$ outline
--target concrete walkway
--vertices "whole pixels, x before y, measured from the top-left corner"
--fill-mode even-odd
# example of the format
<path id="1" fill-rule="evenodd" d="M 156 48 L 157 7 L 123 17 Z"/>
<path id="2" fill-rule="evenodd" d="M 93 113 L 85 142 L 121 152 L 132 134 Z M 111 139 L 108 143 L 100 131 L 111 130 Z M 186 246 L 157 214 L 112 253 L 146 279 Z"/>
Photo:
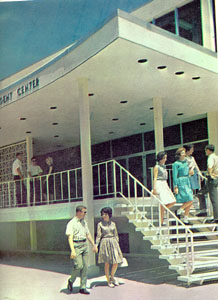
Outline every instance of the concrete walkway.
<path id="1" fill-rule="evenodd" d="M 122 300 L 134 299 L 135 300 L 166 300 L 176 299 L 183 300 L 187 298 L 192 300 L 204 300 L 208 298 L 211 300 L 217 300 L 218 290 L 218 283 L 208 283 L 201 286 L 194 286 L 188 287 L 176 280 L 176 273 L 169 271 L 166 262 L 161 262 L 157 268 L 152 268 L 152 257 L 148 258 L 129 258 L 129 267 L 118 269 L 117 276 L 121 285 L 114 288 L 107 287 L 102 268 L 98 277 L 88 279 L 88 284 L 91 294 L 87 296 L 78 293 L 79 287 L 79 278 L 74 285 L 74 291 L 71 295 L 66 287 L 67 280 L 71 269 L 68 257 L 60 255 L 56 256 L 27 255 L 27 256 L 18 255 L 13 256 L 1 257 L 0 262 L 0 300 L 48 300 L 83 299 L 88 297 L 89 300 L 98 299 L 109 300 L 113 299 Z"/>

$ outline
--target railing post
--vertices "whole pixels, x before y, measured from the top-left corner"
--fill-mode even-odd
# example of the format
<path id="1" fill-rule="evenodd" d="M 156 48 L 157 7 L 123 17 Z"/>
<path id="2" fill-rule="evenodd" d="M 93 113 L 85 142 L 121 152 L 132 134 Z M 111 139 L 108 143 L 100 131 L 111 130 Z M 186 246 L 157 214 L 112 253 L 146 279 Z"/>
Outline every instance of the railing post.
<path id="1" fill-rule="evenodd" d="M 113 174 L 114 188 L 114 194 L 115 198 L 117 196 L 117 192 L 116 177 L 116 163 L 117 162 L 113 161 Z"/>

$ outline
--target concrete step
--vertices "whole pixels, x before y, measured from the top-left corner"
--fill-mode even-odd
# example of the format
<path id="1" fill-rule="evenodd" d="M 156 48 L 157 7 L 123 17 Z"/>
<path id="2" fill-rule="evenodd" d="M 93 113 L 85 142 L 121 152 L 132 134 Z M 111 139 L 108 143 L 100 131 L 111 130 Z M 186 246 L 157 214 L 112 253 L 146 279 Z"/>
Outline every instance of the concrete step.
<path id="1" fill-rule="evenodd" d="M 211 224 L 194 224 L 187 226 L 191 229 L 189 230 L 196 229 L 212 229 L 217 228 L 218 230 L 218 223 L 217 225 Z M 183 228 L 180 224 L 177 226 L 174 225 L 170 226 L 166 226 L 158 227 L 158 229 L 162 231 L 171 230 L 176 230 L 178 227 L 178 230 L 185 230 L 184 227 Z M 150 231 L 151 229 L 151 228 L 144 226 L 136 228 L 136 231 Z M 218 236 L 218 231 L 217 234 Z"/>
<path id="2" fill-rule="evenodd" d="M 216 265 L 216 270 L 218 267 L 218 259 L 211 260 L 209 259 L 205 261 L 194 261 L 194 265 L 193 266 L 195 270 L 197 269 L 214 268 Z M 177 272 L 188 269 L 187 268 L 187 265 L 185 261 L 183 264 L 173 265 L 171 265 L 170 264 L 169 269 L 174 270 L 178 271 Z"/>
<path id="3" fill-rule="evenodd" d="M 203 237 L 213 236 L 217 236 L 218 238 L 218 232 L 196 232 L 198 233 L 193 233 L 193 237 L 195 238 L 196 237 L 200 237 L 205 236 Z M 164 234 L 162 235 L 169 239 L 177 239 L 177 238 L 179 239 L 186 238 L 186 234 L 184 233 L 174 233 L 176 234 L 164 235 Z M 158 240 L 159 238 L 160 237 L 156 235 L 152 235 L 154 236 L 151 236 L 152 240 Z M 137 227 L 136 231 L 146 232 L 148 233 L 152 233 L 146 230 L 145 231 L 143 230 L 138 230 L 138 228 Z M 144 237 L 142 238 L 146 240 L 146 237 Z"/>
<path id="4" fill-rule="evenodd" d="M 214 255 L 218 256 L 218 249 L 213 250 L 213 249 L 211 250 L 195 251 L 194 253 L 194 257 L 196 258 L 211 256 L 216 256 Z M 178 259 L 182 257 L 183 258 L 187 257 L 186 256 L 186 253 L 182 253 L 178 254 L 179 253 L 174 253 L 172 254 L 160 255 L 159 258 L 162 259 Z"/>
<path id="5" fill-rule="evenodd" d="M 180 244 L 172 243 L 160 244 L 152 245 L 151 248 L 157 250 L 161 250 L 166 248 L 170 248 L 174 249 L 177 248 L 181 249 L 182 248 L 186 248 L 186 243 L 178 243 Z M 207 241 L 194 241 L 194 247 L 198 247 L 200 246 L 204 247 L 205 246 L 209 246 L 218 245 L 218 240 L 211 240 Z M 190 247 L 190 242 L 189 245 Z"/>
<path id="6" fill-rule="evenodd" d="M 205 281 L 209 280 L 216 279 L 218 278 L 218 271 L 214 271 L 210 272 L 202 273 L 192 274 L 188 276 L 187 275 L 179 276 L 177 278 L 178 280 L 189 283 L 196 282 L 194 283 L 200 282 L 198 283 L 202 284 L 204 280 Z"/>

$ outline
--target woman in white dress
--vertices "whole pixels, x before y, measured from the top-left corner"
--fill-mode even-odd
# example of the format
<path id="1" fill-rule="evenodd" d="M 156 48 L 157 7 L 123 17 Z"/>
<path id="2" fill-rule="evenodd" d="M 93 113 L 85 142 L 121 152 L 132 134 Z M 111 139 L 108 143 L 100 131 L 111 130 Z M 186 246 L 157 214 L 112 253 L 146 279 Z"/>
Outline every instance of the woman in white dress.
<path id="1" fill-rule="evenodd" d="M 167 159 L 167 154 L 163 151 L 162 151 L 157 154 L 157 162 L 158 162 L 153 169 L 153 194 L 156 195 L 167 208 L 171 208 L 176 202 L 176 200 L 171 190 L 168 185 L 167 181 L 168 177 L 168 172 L 167 172 L 165 164 Z M 162 225 L 164 225 L 164 208 L 161 204 L 160 213 L 161 226 Z"/>

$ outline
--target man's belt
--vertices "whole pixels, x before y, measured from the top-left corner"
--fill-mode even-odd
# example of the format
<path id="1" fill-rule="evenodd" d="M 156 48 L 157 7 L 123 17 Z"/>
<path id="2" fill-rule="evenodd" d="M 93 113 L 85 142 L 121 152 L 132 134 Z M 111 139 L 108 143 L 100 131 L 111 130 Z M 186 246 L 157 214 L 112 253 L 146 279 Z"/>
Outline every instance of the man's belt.
<path id="1" fill-rule="evenodd" d="M 84 240 L 73 240 L 73 242 L 77 243 L 82 242 L 86 242 L 86 239 L 82 239 Z"/>

